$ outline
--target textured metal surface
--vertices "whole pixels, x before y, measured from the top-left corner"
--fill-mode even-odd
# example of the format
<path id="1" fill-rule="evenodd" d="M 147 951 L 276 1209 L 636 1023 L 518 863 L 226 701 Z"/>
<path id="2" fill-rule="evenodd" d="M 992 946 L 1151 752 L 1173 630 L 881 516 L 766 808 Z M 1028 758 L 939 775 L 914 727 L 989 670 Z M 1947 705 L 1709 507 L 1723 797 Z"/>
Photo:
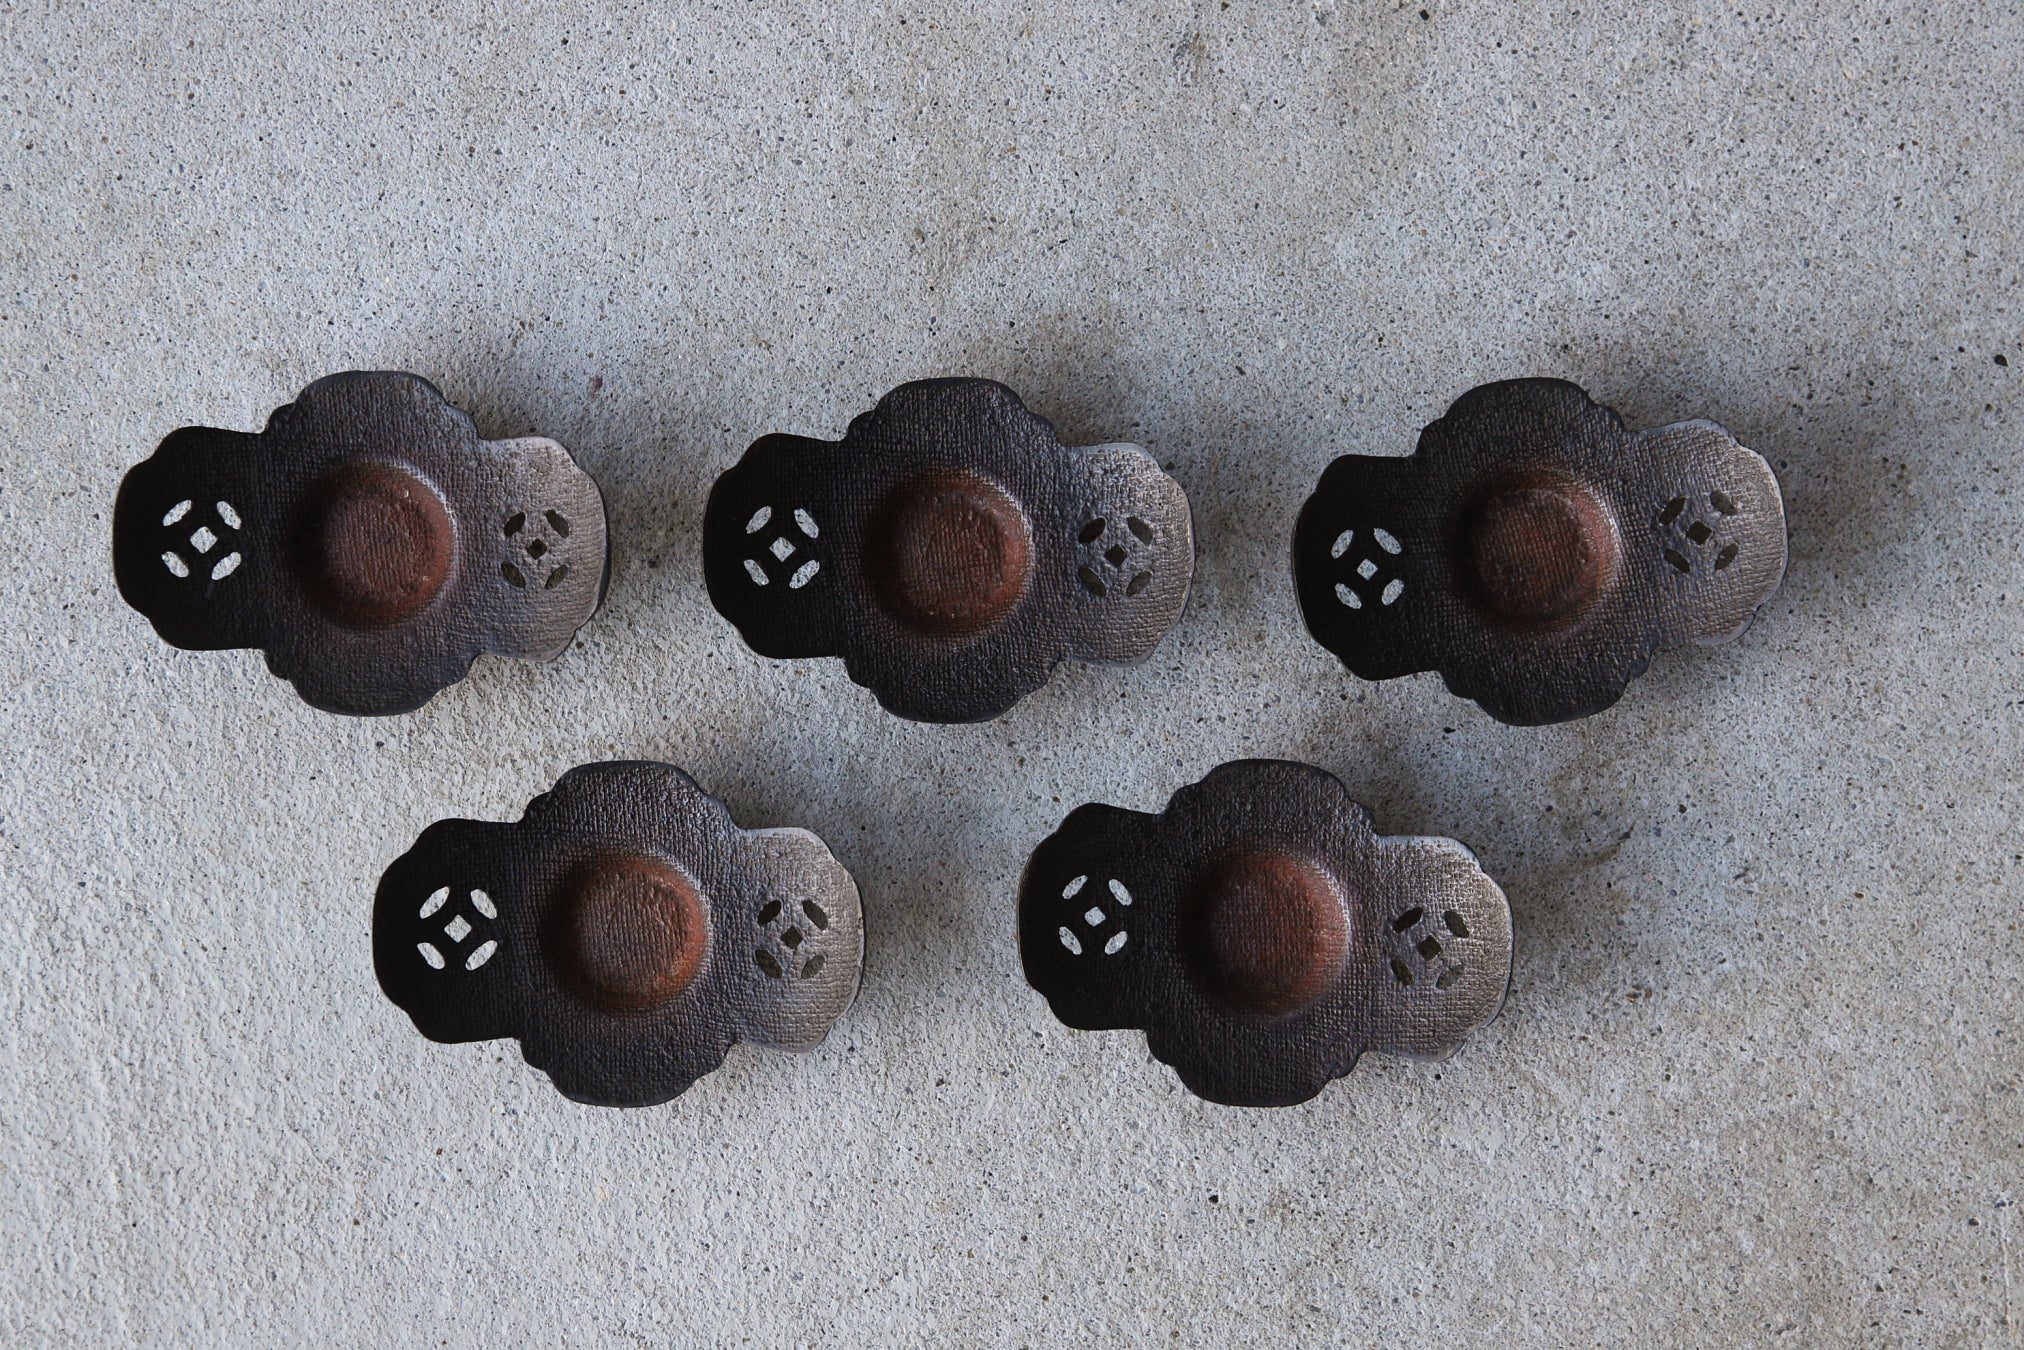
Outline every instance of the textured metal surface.
<path id="1" fill-rule="evenodd" d="M 1310 1099 L 1369 1050 L 1440 1059 L 1497 1012 L 1510 975 L 1512 929 L 1506 898 L 1466 849 L 1450 839 L 1383 837 L 1340 781 L 1320 768 L 1283 761 L 1250 760 L 1226 764 L 1176 794 L 1158 816 L 1093 803 L 1078 808 L 1035 851 L 1020 884 L 1019 945 L 1027 977 L 1064 1024 L 1086 1030 L 1143 1028 L 1152 1054 L 1174 1067 L 1190 1090 L 1211 1101 L 1244 1106 L 1289 1105 Z"/>
<path id="2" fill-rule="evenodd" d="M 269 667 L 318 709 L 360 715 L 407 713 L 464 677 L 480 652 L 541 661 L 559 655 L 601 602 L 608 566 L 605 508 L 598 487 L 557 442 L 536 437 L 484 442 L 469 417 L 417 375 L 355 372 L 320 379 L 275 413 L 257 435 L 203 427 L 182 427 L 124 476 L 113 515 L 113 555 L 119 592 L 172 645 L 189 649 L 264 648 Z"/>
<path id="3" fill-rule="evenodd" d="M 816 836 L 798 829 L 740 830 L 724 805 L 671 765 L 614 761 L 572 769 L 512 824 L 449 819 L 432 824 L 380 880 L 374 911 L 372 957 L 381 987 L 427 1037 L 446 1043 L 516 1037 L 526 1058 L 572 1099 L 605 1106 L 645 1106 L 667 1101 L 719 1066 L 734 1041 L 801 1050 L 818 1044 L 855 995 L 864 952 L 861 910 L 855 881 Z"/>
<path id="4" fill-rule="evenodd" d="M 0 699 L 0 1095 L 0 1344 L 35 1345 L 1200 1346 L 1680 1347 L 2003 1346 L 2024 1324 L 2024 923 L 2024 309 L 2024 5 L 1805 0 L 1775 5 L 1442 3 L 818 5 L 787 3 L 213 4 L 16 6 L 0 57 L 10 87 L 0 503 L 6 692 Z M 1012 902 L 1025 856 L 1084 800 L 1151 811 L 1220 762 L 1265 755 L 1336 772 L 1387 832 L 1462 838 L 1509 894 L 1519 935 L 1506 1007 L 1445 1064 L 1377 1057 L 1303 1107 L 1252 1112 L 1200 1102 L 1128 1032 L 1064 1028 L 1020 976 Z M 486 659 L 416 716 L 365 720 L 315 713 L 252 653 L 174 650 L 112 593 L 106 528 L 119 475 L 182 422 L 253 430 L 316 375 L 353 367 L 421 370 L 490 435 L 554 435 L 597 479 L 612 513 L 612 594 L 564 658 L 543 667 Z M 1398 453 L 1473 384 L 1526 373 L 1570 377 L 1639 428 L 1710 414 L 1777 469 L 1792 535 L 1788 578 L 1738 643 L 1660 657 L 1614 713 L 1516 735 L 1426 675 L 1366 684 L 1308 636 L 1287 577 L 1292 520 L 1332 457 Z M 571 765 L 633 755 L 681 764 L 747 822 L 812 827 L 854 873 L 871 913 L 864 989 L 819 1049 L 788 1057 L 742 1047 L 669 1110 L 591 1111 L 564 1099 L 505 1042 L 436 1046 L 378 993 L 367 956 L 372 884 L 428 822 L 447 814 L 506 821 Z M 891 717 L 833 661 L 758 658 L 695 584 L 705 497 L 764 428 L 837 438 L 890 387 L 949 371 L 1002 379 L 1074 444 L 1134 439 L 1186 486 L 1200 542 L 1185 618 L 1137 668 L 1067 665 L 997 722 L 946 728 Z"/>
<path id="5" fill-rule="evenodd" d="M 1782 498 L 1769 464 L 1711 421 L 1689 421 L 1636 433 L 1570 382 L 1532 378 L 1484 385 L 1466 394 L 1422 433 L 1416 453 L 1404 458 L 1345 456 L 1332 463 L 1298 517 L 1292 563 L 1308 630 L 1357 675 L 1374 680 L 1438 669 L 1450 690 L 1509 723 L 1538 725 L 1586 716 L 1612 705 L 1658 650 L 1690 642 L 1717 643 L 1735 638 L 1782 581 L 1788 552 Z"/>
<path id="6" fill-rule="evenodd" d="M 763 437 L 713 486 L 704 522 L 704 571 L 712 601 L 758 653 L 775 658 L 843 656 L 849 676 L 896 714 L 921 721 L 966 722 L 994 718 L 1042 684 L 1061 659 L 1128 665 L 1148 658 L 1185 606 L 1195 558 L 1186 495 L 1145 450 L 1130 443 L 1064 448 L 1051 426 L 1002 385 L 979 379 L 938 379 L 902 385 L 853 422 L 840 443 L 781 435 Z"/>

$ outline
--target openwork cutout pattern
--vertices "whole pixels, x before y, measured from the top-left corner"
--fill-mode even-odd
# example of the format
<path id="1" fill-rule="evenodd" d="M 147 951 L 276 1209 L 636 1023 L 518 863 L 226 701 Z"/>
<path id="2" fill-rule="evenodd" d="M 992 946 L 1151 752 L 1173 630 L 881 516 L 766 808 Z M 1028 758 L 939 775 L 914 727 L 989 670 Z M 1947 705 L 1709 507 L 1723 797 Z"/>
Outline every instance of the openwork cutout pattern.
<path id="1" fill-rule="evenodd" d="M 1084 873 L 1072 879 L 1061 891 L 1061 899 L 1077 911 L 1056 930 L 1060 945 L 1073 956 L 1082 956 L 1086 951 L 1112 957 L 1125 948 L 1129 939 L 1125 913 L 1133 902 L 1131 893 L 1121 880 L 1111 878 L 1084 896 L 1091 878 Z M 1105 907 L 1106 898 L 1112 907 L 1108 912 Z"/>
<path id="2" fill-rule="evenodd" d="M 1295 525 L 1293 567 L 1302 615 L 1312 635 L 1360 678 L 1376 681 L 1436 670 L 1450 690 L 1508 724 L 1539 725 L 1592 715 L 1614 704 L 1657 652 L 1684 644 L 1727 642 L 1740 633 L 1782 580 L 1786 557 L 1784 510 L 1776 478 L 1765 460 L 1711 421 L 1695 420 L 1636 432 L 1565 380 L 1504 381 L 1470 390 L 1423 430 L 1412 455 L 1344 455 L 1329 465 Z"/>
<path id="3" fill-rule="evenodd" d="M 1472 934 L 1464 915 L 1452 908 L 1437 910 L 1415 905 L 1398 915 L 1389 926 L 1392 950 L 1388 963 L 1394 981 L 1403 989 L 1430 982 L 1435 990 L 1445 992 L 1465 976 L 1464 952 Z"/>
<path id="4" fill-rule="evenodd" d="M 503 522 L 502 533 L 514 550 L 500 563 L 502 579 L 517 589 L 552 590 L 566 582 L 572 566 L 561 554 L 562 545 L 570 538 L 571 523 L 558 509 L 550 508 L 531 515 L 524 511 L 515 511 Z"/>
<path id="5" fill-rule="evenodd" d="M 754 585 L 764 587 L 782 579 L 789 590 L 798 590 L 809 584 L 821 571 L 821 559 L 811 556 L 813 543 L 820 538 L 820 529 L 813 515 L 806 508 L 797 507 L 782 515 L 781 524 L 771 531 L 767 531 L 775 516 L 774 507 L 767 505 L 759 508 L 746 523 L 745 534 L 769 539 L 755 555 L 743 559 L 744 568 Z"/>
<path id="6" fill-rule="evenodd" d="M 721 1064 L 733 1042 L 806 1050 L 817 1044 L 854 997 L 863 955 L 862 911 L 853 879 L 816 836 L 798 829 L 740 830 L 726 808 L 671 765 L 633 762 L 593 764 L 569 772 L 513 823 L 438 820 L 382 876 L 373 912 L 373 960 L 381 987 L 430 1039 L 455 1043 L 508 1037 L 572 1099 L 598 1104 L 642 1106 L 666 1101 Z"/>
<path id="7" fill-rule="evenodd" d="M 1135 515 L 1128 515 L 1119 523 L 1099 517 L 1088 520 L 1077 534 L 1083 560 L 1077 568 L 1077 578 L 1086 591 L 1100 599 L 1121 593 L 1127 598 L 1138 596 L 1152 584 L 1155 533 L 1151 525 Z"/>
<path id="8" fill-rule="evenodd" d="M 179 580 L 197 576 L 216 583 L 232 575 L 244 561 L 241 553 L 231 544 L 242 528 L 242 519 L 230 502 L 219 499 L 206 510 L 199 510 L 194 499 L 184 498 L 171 507 L 162 518 L 161 526 L 172 538 L 160 557 L 166 572 Z"/>
<path id="9" fill-rule="evenodd" d="M 1394 560 L 1404 552 L 1398 537 L 1381 527 L 1372 527 L 1363 532 L 1365 547 L 1357 548 L 1359 533 L 1355 528 L 1341 530 L 1331 545 L 1330 558 L 1342 564 L 1344 578 L 1335 584 L 1334 593 L 1339 603 L 1351 610 L 1363 610 L 1368 596 L 1384 607 L 1396 604 L 1405 591 L 1405 580 L 1398 575 Z"/>
<path id="10" fill-rule="evenodd" d="M 1024 972 L 1062 1023 L 1085 1030 L 1142 1028 L 1149 1049 L 1201 1097 L 1234 1105 L 1285 1105 L 1309 1099 L 1369 1050 L 1439 1059 L 1497 1012 L 1510 971 L 1510 914 L 1502 892 L 1461 845 L 1442 838 L 1384 838 L 1338 780 L 1314 767 L 1278 761 L 1229 763 L 1177 793 L 1158 816 L 1093 804 L 1077 807 L 1029 860 L 1019 895 L 1019 938 Z"/>
<path id="11" fill-rule="evenodd" d="M 468 890 L 459 906 L 449 907 L 454 887 L 444 885 L 430 894 L 420 908 L 418 917 L 424 920 L 436 919 L 447 910 L 449 915 L 441 924 L 439 938 L 417 941 L 416 948 L 425 963 L 433 970 L 445 970 L 453 960 L 466 972 L 475 972 L 489 962 L 501 948 L 499 939 L 489 934 L 490 923 L 498 918 L 498 911 L 487 892 L 477 889 Z"/>
<path id="12" fill-rule="evenodd" d="M 759 907 L 756 922 L 761 934 L 761 943 L 753 953 L 754 964 L 770 979 L 812 979 L 820 974 L 828 959 L 820 938 L 830 927 L 830 915 L 817 898 L 782 901 L 771 897 Z"/>
<path id="13" fill-rule="evenodd" d="M 1735 564 L 1741 552 L 1740 543 L 1725 536 L 1724 527 L 1730 519 L 1740 514 L 1740 506 L 1726 493 L 1718 489 L 1702 494 L 1672 496 L 1659 510 L 1655 521 L 1664 533 L 1663 556 L 1668 565 L 1684 576 L 1699 570 L 1721 572 Z"/>

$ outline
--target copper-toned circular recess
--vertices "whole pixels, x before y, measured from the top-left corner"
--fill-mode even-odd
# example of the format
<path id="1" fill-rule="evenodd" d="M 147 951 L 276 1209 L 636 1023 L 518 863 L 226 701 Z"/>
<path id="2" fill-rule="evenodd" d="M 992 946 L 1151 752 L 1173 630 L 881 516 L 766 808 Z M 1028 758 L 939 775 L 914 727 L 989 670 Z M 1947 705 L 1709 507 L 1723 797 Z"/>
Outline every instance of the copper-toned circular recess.
<path id="1" fill-rule="evenodd" d="M 1521 623 L 1546 622 L 1573 617 L 1594 604 L 1616 571 L 1621 546 L 1608 509 L 1592 490 L 1570 479 L 1519 481 L 1493 490 L 1480 499 L 1466 521 L 1463 539 L 1464 577 L 1478 601 L 1499 617 Z"/>
<path id="2" fill-rule="evenodd" d="M 1219 1000 L 1240 1011 L 1282 1017 L 1308 1007 L 1325 992 L 1340 970 L 1348 950 L 1350 928 L 1347 903 L 1337 879 L 1306 858 L 1272 848 L 1244 848 L 1215 859 L 1186 912 L 1185 941 L 1205 982 Z"/>
<path id="3" fill-rule="evenodd" d="M 1004 618 L 1024 596 L 1034 567 L 1031 527 L 1022 508 L 998 485 L 979 473 L 958 469 L 932 469 L 915 474 L 892 489 L 873 516 L 866 546 L 866 571 L 881 602 L 906 625 L 931 635 L 962 636 L 982 632 Z"/>
<path id="4" fill-rule="evenodd" d="M 362 628 L 383 628 L 402 622 L 426 608 L 443 589 L 455 560 L 455 532 L 441 497 L 418 477 L 391 464 L 367 463 L 344 466 L 322 479 L 307 493 L 298 510 L 290 542 L 293 564 L 313 597 L 340 622 Z"/>
<path id="5" fill-rule="evenodd" d="M 548 938 L 570 982 L 582 995 L 611 1012 L 641 1012 L 660 1006 L 680 994 L 696 977 L 709 944 L 707 908 L 695 883 L 675 867 L 655 858 L 633 855 L 602 860 L 579 871 L 567 884 Z"/>

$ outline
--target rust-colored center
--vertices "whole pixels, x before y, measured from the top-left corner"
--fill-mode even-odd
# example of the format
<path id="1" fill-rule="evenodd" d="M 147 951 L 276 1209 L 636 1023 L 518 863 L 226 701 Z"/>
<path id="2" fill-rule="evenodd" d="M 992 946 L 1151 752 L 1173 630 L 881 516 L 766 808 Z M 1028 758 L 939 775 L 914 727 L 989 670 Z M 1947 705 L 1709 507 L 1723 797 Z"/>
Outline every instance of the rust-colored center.
<path id="1" fill-rule="evenodd" d="M 1308 858 L 1271 848 L 1253 847 L 1236 850 L 1214 860 L 1190 907 L 1185 938 L 1200 974 L 1218 999 L 1240 1011 L 1273 1016 L 1286 1016 L 1312 1005 L 1333 982 L 1348 952 L 1350 929 L 1347 904 L 1337 880 Z"/>
<path id="2" fill-rule="evenodd" d="M 294 564 L 314 598 L 340 622 L 360 628 L 383 628 L 405 621 L 427 607 L 443 589 L 454 562 L 455 534 L 446 507 L 438 494 L 417 476 L 390 464 L 366 463 L 345 466 L 326 476 L 307 494 L 299 510 L 291 542 Z"/>
<path id="3" fill-rule="evenodd" d="M 678 869 L 653 857 L 629 855 L 600 861 L 581 870 L 568 883 L 550 939 L 571 983 L 592 1002 L 614 1012 L 642 1012 L 661 1006 L 687 989 L 699 970 L 709 942 L 707 908 L 695 883 Z"/>
<path id="4" fill-rule="evenodd" d="M 1587 609 L 1601 594 L 1617 570 L 1620 546 L 1608 509 L 1592 490 L 1570 479 L 1543 479 L 1509 483 L 1484 495 L 1465 522 L 1463 572 L 1479 602 L 1500 618 L 1520 623 L 1537 623 L 1569 618 Z"/>
<path id="5" fill-rule="evenodd" d="M 964 636 L 984 631 L 1004 618 L 1024 596 L 1034 568 L 1031 528 L 1023 510 L 999 485 L 974 471 L 942 468 L 922 471 L 894 486 L 874 514 L 865 549 L 867 573 L 881 602 L 907 626 L 931 635 Z"/>

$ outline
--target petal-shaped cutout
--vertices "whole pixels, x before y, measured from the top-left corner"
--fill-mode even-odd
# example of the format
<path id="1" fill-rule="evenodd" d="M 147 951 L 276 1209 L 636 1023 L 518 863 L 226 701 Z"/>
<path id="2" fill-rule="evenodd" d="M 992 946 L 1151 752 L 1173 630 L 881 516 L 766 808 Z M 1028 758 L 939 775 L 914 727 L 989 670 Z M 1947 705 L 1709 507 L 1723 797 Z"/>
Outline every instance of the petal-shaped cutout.
<path id="1" fill-rule="evenodd" d="M 375 899 L 373 942 L 375 973 L 388 997 L 410 1014 L 423 1034 L 436 1041 L 458 1043 L 513 1035 L 518 1025 L 517 987 L 530 952 L 530 937 L 537 927 L 530 900 L 516 883 L 521 872 L 514 849 L 513 826 L 448 819 L 431 825 L 383 875 Z M 489 957 L 473 964 L 474 955 L 491 943 Z"/>
<path id="2" fill-rule="evenodd" d="M 207 428 L 185 428 L 170 435 L 149 459 L 134 467 L 122 480 L 114 508 L 113 558 L 116 583 L 125 602 L 147 617 L 163 640 L 188 650 L 217 650 L 258 644 L 268 627 L 273 529 L 265 511 L 254 510 L 258 494 L 249 495 L 249 482 L 259 474 L 258 437 Z M 215 578 L 216 558 L 235 555 L 242 561 Z M 195 545 L 208 537 L 211 546 L 201 551 Z"/>
<path id="3" fill-rule="evenodd" d="M 826 484 L 837 468 L 829 443 L 788 436 L 767 436 L 754 444 L 737 466 L 718 477 L 705 512 L 703 551 L 705 578 L 713 605 L 736 625 L 747 644 L 762 655 L 777 659 L 835 655 L 842 649 L 846 607 L 833 592 L 845 573 L 831 562 L 837 539 Z M 819 566 L 800 586 L 793 584 L 811 562 Z"/>
<path id="4" fill-rule="evenodd" d="M 1385 947 L 1381 966 L 1370 985 L 1372 1021 L 1370 1049 L 1424 1059 L 1442 1059 L 1453 1053 L 1464 1037 L 1492 1019 L 1502 1004 L 1509 982 L 1513 933 L 1509 908 L 1503 892 L 1466 848 L 1451 839 L 1429 837 L 1384 839 L 1373 894 L 1377 935 Z"/>
<path id="5" fill-rule="evenodd" d="M 1087 496 L 1076 526 L 1076 585 L 1064 588 L 1079 643 L 1077 654 L 1081 659 L 1112 664 L 1133 664 L 1146 660 L 1183 613 L 1192 578 L 1194 551 L 1191 514 L 1180 483 L 1161 471 L 1147 450 L 1127 442 L 1084 447 L 1073 452 L 1079 484 Z"/>
<path id="6" fill-rule="evenodd" d="M 1022 961 L 1029 983 L 1046 997 L 1058 1020 L 1084 1031 L 1144 1026 L 1137 991 L 1149 983 L 1144 971 L 1159 959 L 1155 952 L 1166 939 L 1157 910 L 1123 902 L 1108 884 L 1115 880 L 1134 901 L 1143 890 L 1161 891 L 1172 881 L 1163 868 L 1136 847 L 1146 816 L 1106 805 L 1088 804 L 1077 808 L 1031 856 L 1021 883 L 1019 934 Z M 1125 942 L 1113 950 L 1110 943 L 1119 936 Z"/>
<path id="7" fill-rule="evenodd" d="M 1787 530 L 1779 484 L 1768 463 L 1711 421 L 1690 421 L 1642 433 L 1636 439 L 1636 454 L 1649 465 L 1644 478 L 1660 488 L 1644 495 L 1645 520 L 1663 560 L 1661 595 L 1680 611 L 1673 624 L 1688 639 L 1708 645 L 1739 637 L 1761 606 L 1780 586 L 1787 563 Z"/>
<path id="8" fill-rule="evenodd" d="M 750 832 L 741 840 L 742 870 L 752 878 L 740 930 L 724 939 L 749 949 L 751 960 L 735 963 L 748 991 L 739 1006 L 745 1017 L 740 1037 L 760 1045 L 799 1050 L 817 1045 L 855 997 L 862 965 L 864 938 L 860 899 L 854 880 L 818 837 L 803 829 L 786 828 Z"/>

